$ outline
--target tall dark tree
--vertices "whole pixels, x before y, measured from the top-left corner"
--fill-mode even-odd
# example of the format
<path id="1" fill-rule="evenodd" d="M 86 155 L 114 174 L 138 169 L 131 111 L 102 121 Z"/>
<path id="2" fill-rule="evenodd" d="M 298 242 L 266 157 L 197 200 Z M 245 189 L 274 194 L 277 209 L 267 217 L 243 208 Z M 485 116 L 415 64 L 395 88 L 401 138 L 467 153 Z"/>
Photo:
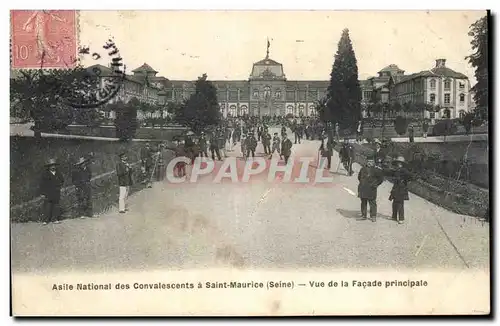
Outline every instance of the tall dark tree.
<path id="1" fill-rule="evenodd" d="M 357 61 L 349 35 L 349 29 L 344 29 L 340 40 L 338 44 L 338 48 L 332 70 L 330 84 L 328 88 L 328 101 L 327 106 L 332 122 L 338 122 L 341 128 L 353 128 L 358 120 L 361 118 L 361 103 L 362 95 L 360 85 L 358 78 L 358 72 Z"/>
<path id="2" fill-rule="evenodd" d="M 175 115 L 176 121 L 190 128 L 197 134 L 209 126 L 213 126 L 219 124 L 221 120 L 221 114 L 217 98 L 217 92 L 215 86 L 207 79 L 207 75 L 203 74 L 195 83 L 195 93 L 177 109 Z"/>
<path id="3" fill-rule="evenodd" d="M 475 69 L 475 75 L 477 83 L 471 90 L 475 93 L 474 97 L 477 107 L 478 116 L 483 119 L 487 119 L 488 101 L 488 26 L 488 16 L 485 16 L 471 25 L 468 35 L 472 37 L 471 45 L 474 53 L 466 57 L 469 62 Z"/>
<path id="4" fill-rule="evenodd" d="M 137 113 L 138 109 L 141 105 L 137 98 L 134 97 L 126 104 L 122 102 L 117 103 L 115 123 L 116 131 L 116 136 L 122 141 L 126 141 L 131 139 L 135 137 L 136 132 L 138 125 L 137 117 Z"/>

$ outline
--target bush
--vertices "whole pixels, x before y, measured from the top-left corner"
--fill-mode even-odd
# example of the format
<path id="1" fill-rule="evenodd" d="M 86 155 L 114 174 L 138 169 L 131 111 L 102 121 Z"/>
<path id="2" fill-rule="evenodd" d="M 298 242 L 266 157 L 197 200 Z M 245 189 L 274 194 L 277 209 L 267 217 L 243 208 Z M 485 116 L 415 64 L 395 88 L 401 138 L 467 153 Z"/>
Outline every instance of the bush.
<path id="1" fill-rule="evenodd" d="M 457 132 L 457 127 L 456 123 L 455 123 L 449 119 L 445 119 L 447 120 L 442 120 L 438 122 L 434 125 L 432 134 L 435 136 L 444 136 L 451 135 Z"/>
<path id="2" fill-rule="evenodd" d="M 394 122 L 395 131 L 399 134 L 397 135 L 403 135 L 406 133 L 408 126 L 408 120 L 405 118 L 401 116 L 397 116 Z"/>

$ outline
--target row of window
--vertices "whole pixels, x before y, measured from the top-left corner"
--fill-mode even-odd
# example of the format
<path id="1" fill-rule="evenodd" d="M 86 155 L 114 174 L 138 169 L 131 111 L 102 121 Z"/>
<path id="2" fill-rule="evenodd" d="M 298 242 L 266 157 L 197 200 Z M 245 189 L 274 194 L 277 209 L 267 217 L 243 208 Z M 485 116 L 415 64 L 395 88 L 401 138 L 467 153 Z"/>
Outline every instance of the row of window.
<path id="1" fill-rule="evenodd" d="M 447 94 L 444 94 L 444 104 L 450 104 L 451 102 L 451 96 L 449 93 L 445 93 Z M 436 95 L 433 93 L 431 93 L 430 96 L 430 101 L 431 103 L 435 103 L 436 99 Z M 465 94 L 461 93 L 459 96 L 459 99 L 460 103 L 464 103 L 465 101 Z"/>
<path id="2" fill-rule="evenodd" d="M 450 90 L 451 88 L 451 81 L 450 79 L 446 79 L 444 83 L 444 89 L 446 90 Z M 437 82 L 436 79 L 431 79 L 430 82 L 430 88 L 435 90 Z M 465 89 L 465 82 L 461 81 L 459 81 L 459 88 L 461 89 Z"/>

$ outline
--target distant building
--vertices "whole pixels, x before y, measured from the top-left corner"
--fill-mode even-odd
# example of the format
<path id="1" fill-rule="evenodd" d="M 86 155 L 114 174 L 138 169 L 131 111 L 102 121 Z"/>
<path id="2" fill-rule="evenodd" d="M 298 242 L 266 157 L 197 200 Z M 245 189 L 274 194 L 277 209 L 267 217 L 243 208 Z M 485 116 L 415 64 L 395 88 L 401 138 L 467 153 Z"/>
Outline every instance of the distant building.
<path id="1" fill-rule="evenodd" d="M 211 81 L 217 89 L 217 95 L 221 111 L 224 116 L 238 116 L 246 114 L 260 116 L 284 116 L 290 114 L 298 116 L 313 116 L 317 114 L 316 104 L 326 93 L 329 81 L 306 80 L 298 81 L 287 80 L 281 63 L 271 59 L 267 54 L 265 58 L 253 64 L 248 80 L 217 80 Z M 169 87 L 165 89 L 168 101 L 181 101 L 194 93 L 194 81 L 170 80 Z"/>
<path id="2" fill-rule="evenodd" d="M 392 103 L 399 102 L 402 106 L 406 103 L 410 103 L 418 107 L 423 104 L 429 104 L 441 107 L 440 111 L 435 113 L 424 111 L 425 118 L 457 118 L 469 111 L 473 108 L 468 77 L 447 67 L 445 59 L 437 59 L 434 67 L 430 69 L 408 75 L 396 65 L 392 64 L 386 67 L 379 72 L 377 77 L 370 78 L 366 81 L 361 81 L 362 93 L 363 97 L 362 104 L 365 108 L 371 103 L 377 102 L 386 103 Z"/>

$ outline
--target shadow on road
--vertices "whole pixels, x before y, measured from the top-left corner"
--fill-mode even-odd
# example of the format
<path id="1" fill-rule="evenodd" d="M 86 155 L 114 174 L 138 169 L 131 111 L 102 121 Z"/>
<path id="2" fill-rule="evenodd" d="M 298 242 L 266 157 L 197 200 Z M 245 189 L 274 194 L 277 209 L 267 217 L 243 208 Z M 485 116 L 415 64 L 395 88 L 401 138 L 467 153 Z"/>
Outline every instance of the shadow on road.
<path id="1" fill-rule="evenodd" d="M 336 211 L 344 217 L 347 218 L 353 218 L 361 220 L 361 215 L 360 211 L 354 210 L 337 209 Z M 377 216 L 377 218 L 382 218 L 388 220 L 392 220 L 392 217 L 387 215 L 378 213 Z"/>

